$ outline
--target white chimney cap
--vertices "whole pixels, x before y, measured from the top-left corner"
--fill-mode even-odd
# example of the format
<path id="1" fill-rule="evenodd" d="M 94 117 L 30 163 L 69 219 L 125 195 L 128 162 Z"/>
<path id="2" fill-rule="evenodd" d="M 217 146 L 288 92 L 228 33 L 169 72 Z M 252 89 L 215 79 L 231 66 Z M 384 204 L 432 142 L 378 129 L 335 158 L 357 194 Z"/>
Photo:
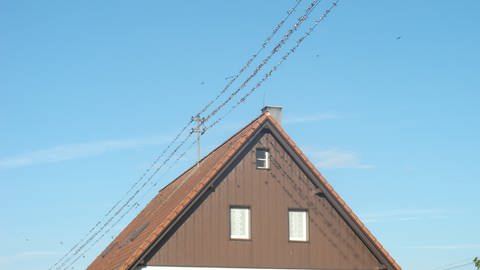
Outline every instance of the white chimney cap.
<path id="1" fill-rule="evenodd" d="M 282 107 L 280 106 L 274 106 L 268 105 L 261 109 L 262 113 L 268 112 L 281 126 L 282 120 Z"/>

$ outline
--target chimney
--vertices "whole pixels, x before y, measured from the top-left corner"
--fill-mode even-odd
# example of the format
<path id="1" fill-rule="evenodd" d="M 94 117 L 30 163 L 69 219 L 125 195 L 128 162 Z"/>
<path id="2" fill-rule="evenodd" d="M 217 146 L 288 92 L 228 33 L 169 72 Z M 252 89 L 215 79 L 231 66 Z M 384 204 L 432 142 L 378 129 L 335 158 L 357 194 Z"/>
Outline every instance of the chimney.
<path id="1" fill-rule="evenodd" d="M 262 113 L 269 112 L 272 117 L 281 125 L 282 121 L 282 107 L 280 106 L 271 106 L 267 105 L 262 109 Z"/>

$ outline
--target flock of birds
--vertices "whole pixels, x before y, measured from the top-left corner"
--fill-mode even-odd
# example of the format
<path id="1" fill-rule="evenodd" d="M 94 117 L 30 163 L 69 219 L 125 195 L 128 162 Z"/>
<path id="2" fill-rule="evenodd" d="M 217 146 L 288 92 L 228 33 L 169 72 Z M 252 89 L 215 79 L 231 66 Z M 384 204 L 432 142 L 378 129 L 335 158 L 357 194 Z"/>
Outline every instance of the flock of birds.
<path id="1" fill-rule="evenodd" d="M 223 79 L 227 80 L 231 79 L 235 77 L 235 75 L 231 75 L 233 76 L 228 76 Z M 402 39 L 402 36 L 400 35 L 401 36 L 397 36 L 395 40 L 399 40 Z M 205 81 L 201 81 L 200 83 L 201 85 L 205 85 Z M 316 54 L 315 57 L 318 58 L 321 56 L 318 54 Z"/>

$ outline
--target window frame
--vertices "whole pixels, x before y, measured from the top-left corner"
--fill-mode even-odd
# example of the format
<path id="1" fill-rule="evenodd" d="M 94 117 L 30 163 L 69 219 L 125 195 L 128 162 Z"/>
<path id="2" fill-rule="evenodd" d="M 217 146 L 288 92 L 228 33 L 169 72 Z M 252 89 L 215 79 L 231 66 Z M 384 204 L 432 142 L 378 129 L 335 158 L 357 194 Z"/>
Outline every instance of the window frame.
<path id="1" fill-rule="evenodd" d="M 266 170 L 270 169 L 270 152 L 268 148 L 257 148 L 255 152 L 255 161 L 256 169 L 262 170 Z M 258 153 L 259 151 L 263 151 L 266 155 L 265 158 L 260 158 L 258 157 Z M 258 166 L 258 161 L 263 161 L 265 162 L 265 166 L 263 167 Z"/>
<path id="2" fill-rule="evenodd" d="M 229 208 L 229 239 L 231 240 L 235 240 L 246 241 L 251 240 L 251 208 L 250 206 L 240 205 L 231 205 Z M 246 227 L 246 235 L 233 235 L 232 232 L 232 210 L 234 209 L 243 210 L 247 210 L 246 221 L 245 225 Z"/>
<path id="3" fill-rule="evenodd" d="M 288 237 L 288 241 L 291 242 L 301 242 L 306 243 L 304 242 L 309 242 L 309 226 L 310 221 L 309 217 L 309 213 L 308 209 L 300 208 L 289 208 L 288 211 Z M 305 237 L 301 238 L 292 238 L 291 234 L 290 223 L 290 212 L 305 213 L 305 217 L 304 219 L 305 223 L 304 227 L 305 233 Z"/>

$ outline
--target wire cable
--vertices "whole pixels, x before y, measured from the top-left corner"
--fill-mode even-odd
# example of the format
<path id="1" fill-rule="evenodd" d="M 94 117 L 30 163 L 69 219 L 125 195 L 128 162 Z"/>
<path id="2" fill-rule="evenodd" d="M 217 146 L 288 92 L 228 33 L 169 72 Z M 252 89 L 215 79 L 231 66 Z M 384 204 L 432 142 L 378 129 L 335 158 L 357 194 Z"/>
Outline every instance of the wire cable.
<path id="1" fill-rule="evenodd" d="M 243 67 L 234 75 L 229 77 L 230 80 L 215 98 L 208 103 L 196 116 L 199 116 L 208 110 L 208 108 L 220 98 L 237 79 L 250 65 L 256 58 L 267 46 L 272 39 L 280 29 L 283 25 L 296 10 L 299 5 L 303 0 L 297 0 L 294 6 L 289 9 L 286 16 L 278 23 L 272 32 L 264 41 L 261 46 L 256 53 L 251 56 Z"/>
<path id="2" fill-rule="evenodd" d="M 88 242 L 92 237 L 89 235 L 98 228 L 99 228 L 100 224 L 105 223 L 105 219 L 109 216 L 141 181 L 145 179 L 145 178 L 152 170 L 157 165 L 160 160 L 166 153 L 176 142 L 190 125 L 193 123 L 193 118 L 178 132 L 174 138 L 161 153 L 155 159 L 148 168 L 144 172 L 134 183 L 128 190 L 107 212 L 87 233 L 83 238 L 79 241 L 53 265 L 48 270 L 54 269 L 58 269 L 56 265 L 63 265 L 62 263 L 66 258 L 72 254 L 72 252 L 80 247 L 80 248 L 84 245 L 80 245 L 88 238 Z"/>
<path id="3" fill-rule="evenodd" d="M 107 235 L 125 216 L 133 210 L 133 209 L 138 208 L 139 202 L 146 196 L 144 196 L 141 198 L 136 202 L 130 205 L 129 206 L 127 210 L 107 229 L 87 248 L 77 256 L 74 260 L 69 263 L 71 264 L 66 265 L 64 269 L 68 269 L 72 267 L 79 259 L 84 258 L 86 253 L 92 249 L 95 245 L 99 243 L 101 239 Z M 195 145 L 196 141 L 192 141 L 192 142 L 183 153 L 180 154 L 177 158 L 167 169 L 164 173 L 163 175 L 164 175 L 176 164 L 191 150 L 194 145 Z"/>
<path id="4" fill-rule="evenodd" d="M 113 221 L 115 217 L 121 214 L 121 213 L 131 202 L 140 192 L 153 178 L 159 170 L 165 166 L 165 165 L 172 157 L 185 143 L 192 135 L 194 131 L 190 131 L 186 138 L 176 147 L 162 163 L 160 166 L 158 166 L 142 185 L 130 196 L 114 214 L 114 215 L 105 222 L 103 224 L 86 242 L 81 245 L 73 252 L 73 256 L 78 255 L 85 246 L 92 241 L 98 235 Z M 55 269 L 62 269 L 68 262 L 72 257 L 63 261 L 63 263 Z M 122 215 L 123 218 L 126 215 Z"/>
<path id="5" fill-rule="evenodd" d="M 332 5 L 329 8 L 325 10 L 319 19 L 314 22 L 314 23 L 304 35 L 298 39 L 296 43 L 291 49 L 287 51 L 278 63 L 271 68 L 255 86 L 251 88 L 249 92 L 248 92 L 242 97 L 223 115 L 219 117 L 213 122 L 209 125 L 203 129 L 202 133 L 204 133 L 215 126 L 225 118 L 232 112 L 240 105 L 245 102 L 247 98 L 261 86 L 287 59 L 291 54 L 295 52 L 302 43 L 315 29 L 329 14 L 338 4 L 340 0 L 332 1 Z"/>
<path id="6" fill-rule="evenodd" d="M 73 252 L 84 241 L 88 238 L 90 234 L 100 226 L 104 221 L 118 206 L 137 185 L 144 179 L 157 164 L 164 155 L 194 121 L 193 117 L 181 130 L 174 138 L 171 142 L 154 161 L 150 166 L 134 184 L 129 189 L 108 211 L 87 233 L 82 239 L 78 242 L 51 267 L 49 268 L 50 270 L 54 268 Z M 236 80 L 250 65 L 261 52 L 266 48 L 268 44 L 287 20 L 296 10 L 302 0 L 297 0 L 294 5 L 287 11 L 287 15 L 277 24 L 272 32 L 264 41 L 261 46 L 254 55 L 253 54 L 246 63 L 240 70 L 228 83 L 220 93 L 203 108 L 200 112 L 196 114 L 198 116 L 203 113 L 215 102 L 221 97 Z"/>
<path id="7" fill-rule="evenodd" d="M 445 265 L 433 268 L 432 270 L 444 270 L 453 269 L 468 265 L 474 263 L 472 259 L 470 258 L 466 258 L 462 260 L 458 260 Z"/>
<path id="8" fill-rule="evenodd" d="M 470 263 L 466 263 L 453 266 L 441 269 L 442 270 L 448 270 L 455 269 L 465 266 L 467 266 L 475 263 L 473 262 L 468 262 Z"/>
<path id="9" fill-rule="evenodd" d="M 152 164 L 132 186 L 119 201 L 117 201 L 111 209 L 103 216 L 102 220 L 96 223 L 88 232 L 86 236 L 76 244 L 62 257 L 50 269 L 54 268 L 59 269 L 67 264 L 70 259 L 66 257 L 78 255 L 85 246 L 89 243 L 111 223 L 113 219 L 121 213 L 146 185 L 150 182 L 153 177 L 171 158 L 192 134 L 191 131 L 185 140 L 180 143 L 164 161 L 161 165 L 154 170 L 152 174 L 128 199 L 106 222 L 104 220 L 114 211 L 133 189 L 139 185 L 142 180 L 155 168 L 160 160 L 175 143 L 185 131 L 192 123 L 193 119 L 185 126 L 184 126 L 171 142 L 154 161 Z M 260 70 L 270 59 L 285 43 L 292 33 L 297 30 L 300 25 L 306 20 L 319 1 L 316 0 L 311 3 L 304 16 L 300 17 L 298 22 L 288 32 L 276 47 L 272 51 L 271 55 L 259 65 L 255 71 L 242 85 L 239 89 L 235 92 L 224 102 L 211 113 L 209 114 L 209 118 L 219 112 Z M 264 42 L 258 52 L 253 56 L 247 62 L 237 75 L 217 97 L 207 104 L 201 112 L 205 112 L 228 88 L 239 75 L 240 73 L 244 72 L 255 58 L 262 51 L 288 18 L 295 10 L 301 1 L 297 1 L 294 8 L 290 9 L 285 19 L 280 22 L 268 38 Z M 103 233 L 95 243 L 96 243 L 107 233 Z M 97 229 L 99 230 L 89 237 L 90 234 Z M 127 214 L 125 213 L 120 218 L 120 220 Z M 72 263 L 69 266 L 76 262 L 78 258 Z M 128 212 L 133 208 L 129 208 Z M 86 252 L 80 254 L 82 255 L 86 253 Z M 115 225 L 119 222 L 117 221 Z"/>
<path id="10" fill-rule="evenodd" d="M 231 93 L 229 97 L 225 100 L 218 106 L 209 114 L 205 118 L 204 122 L 206 122 L 212 117 L 218 113 L 226 105 L 247 85 L 249 81 L 257 75 L 257 74 L 281 48 L 291 36 L 308 18 L 311 13 L 316 7 L 319 4 L 320 0 L 313 0 L 305 11 L 304 15 L 298 18 L 296 23 L 291 27 L 283 37 L 272 50 L 270 54 L 262 60 L 256 68 L 235 91 Z"/>

